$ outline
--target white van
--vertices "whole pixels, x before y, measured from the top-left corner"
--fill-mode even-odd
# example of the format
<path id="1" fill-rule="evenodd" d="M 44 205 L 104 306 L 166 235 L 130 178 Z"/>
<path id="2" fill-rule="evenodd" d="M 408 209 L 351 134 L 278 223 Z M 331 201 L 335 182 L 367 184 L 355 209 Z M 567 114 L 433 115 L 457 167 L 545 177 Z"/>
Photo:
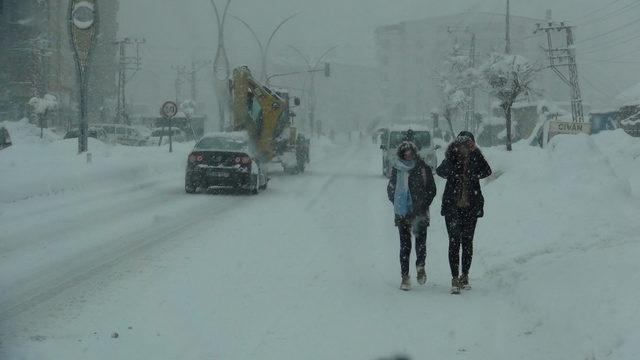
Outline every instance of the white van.
<path id="1" fill-rule="evenodd" d="M 433 144 L 431 130 L 427 127 L 423 125 L 396 125 L 389 128 L 387 136 L 382 137 L 383 142 L 380 147 L 383 150 L 382 155 L 382 173 L 387 177 L 391 176 L 391 171 L 397 155 L 397 150 L 399 146 L 405 139 L 408 130 L 413 130 L 414 143 L 419 147 L 419 155 L 434 171 L 438 165 L 436 150 L 441 147 Z"/>
<path id="2" fill-rule="evenodd" d="M 97 124 L 91 126 L 102 128 L 105 132 L 110 143 L 115 143 L 123 145 L 136 146 L 143 146 L 148 144 L 148 136 L 143 135 L 136 127 L 119 124 Z"/>

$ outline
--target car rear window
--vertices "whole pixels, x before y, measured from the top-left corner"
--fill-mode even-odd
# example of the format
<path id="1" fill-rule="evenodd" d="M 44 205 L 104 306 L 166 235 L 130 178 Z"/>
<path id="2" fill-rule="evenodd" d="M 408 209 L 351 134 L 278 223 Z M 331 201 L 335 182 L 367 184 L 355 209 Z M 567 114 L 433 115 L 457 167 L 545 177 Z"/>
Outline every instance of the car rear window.
<path id="1" fill-rule="evenodd" d="M 426 148 L 431 147 L 431 134 L 427 131 L 414 131 L 414 141 L 417 146 L 421 148 Z M 390 133 L 390 148 L 396 148 L 405 140 L 406 132 L 395 131 Z"/>
<path id="2" fill-rule="evenodd" d="M 228 138 L 222 137 L 210 137 L 208 138 L 204 138 L 199 141 L 195 148 L 197 150 L 220 150 L 239 151 L 244 150 L 248 147 L 246 141 L 239 139 Z"/>

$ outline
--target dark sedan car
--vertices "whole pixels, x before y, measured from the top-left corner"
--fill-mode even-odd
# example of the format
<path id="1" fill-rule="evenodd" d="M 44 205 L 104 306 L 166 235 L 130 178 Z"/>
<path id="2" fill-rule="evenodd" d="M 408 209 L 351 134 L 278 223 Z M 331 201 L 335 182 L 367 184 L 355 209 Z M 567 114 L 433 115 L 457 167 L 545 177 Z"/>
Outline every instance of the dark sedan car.
<path id="1" fill-rule="evenodd" d="M 212 187 L 248 190 L 254 195 L 267 188 L 268 178 L 258 158 L 248 135 L 243 132 L 233 132 L 229 133 L 216 133 L 208 135 L 199 140 L 188 157 L 185 178 L 185 192 L 194 193 L 199 189 L 205 190 Z"/>

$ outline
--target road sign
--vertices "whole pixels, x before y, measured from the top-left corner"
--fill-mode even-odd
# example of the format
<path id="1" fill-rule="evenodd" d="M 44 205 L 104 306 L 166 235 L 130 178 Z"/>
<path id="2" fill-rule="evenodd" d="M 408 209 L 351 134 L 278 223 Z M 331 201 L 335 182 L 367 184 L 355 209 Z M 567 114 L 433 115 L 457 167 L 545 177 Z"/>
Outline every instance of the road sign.
<path id="1" fill-rule="evenodd" d="M 163 118 L 167 119 L 171 119 L 175 117 L 177 115 L 178 111 L 178 106 L 175 102 L 171 101 L 167 101 L 162 105 L 160 113 Z"/>
<path id="2" fill-rule="evenodd" d="M 176 102 L 170 101 L 166 101 L 162 106 L 160 112 L 161 116 L 169 122 L 169 152 L 171 153 L 173 149 L 172 142 L 172 123 L 171 119 L 172 119 L 177 115 L 178 111 L 178 106 Z M 159 145 L 161 145 L 162 141 L 162 136 L 161 134 Z M 163 134 L 164 132 L 164 125 L 163 127 Z"/>
<path id="3" fill-rule="evenodd" d="M 92 27 L 95 21 L 95 7 L 93 3 L 88 1 L 81 1 L 76 3 L 73 7 L 72 12 L 72 19 L 74 26 L 81 30 L 86 30 Z"/>

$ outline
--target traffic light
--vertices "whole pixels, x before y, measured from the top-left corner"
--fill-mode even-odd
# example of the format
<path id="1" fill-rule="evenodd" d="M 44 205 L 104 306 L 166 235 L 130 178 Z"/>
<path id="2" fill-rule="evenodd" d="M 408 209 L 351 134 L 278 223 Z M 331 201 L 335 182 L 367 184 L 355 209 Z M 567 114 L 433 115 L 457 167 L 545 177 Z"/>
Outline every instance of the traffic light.
<path id="1" fill-rule="evenodd" d="M 324 68 L 324 73 L 325 77 L 330 77 L 331 75 L 331 70 L 330 63 L 326 62 Z"/>

